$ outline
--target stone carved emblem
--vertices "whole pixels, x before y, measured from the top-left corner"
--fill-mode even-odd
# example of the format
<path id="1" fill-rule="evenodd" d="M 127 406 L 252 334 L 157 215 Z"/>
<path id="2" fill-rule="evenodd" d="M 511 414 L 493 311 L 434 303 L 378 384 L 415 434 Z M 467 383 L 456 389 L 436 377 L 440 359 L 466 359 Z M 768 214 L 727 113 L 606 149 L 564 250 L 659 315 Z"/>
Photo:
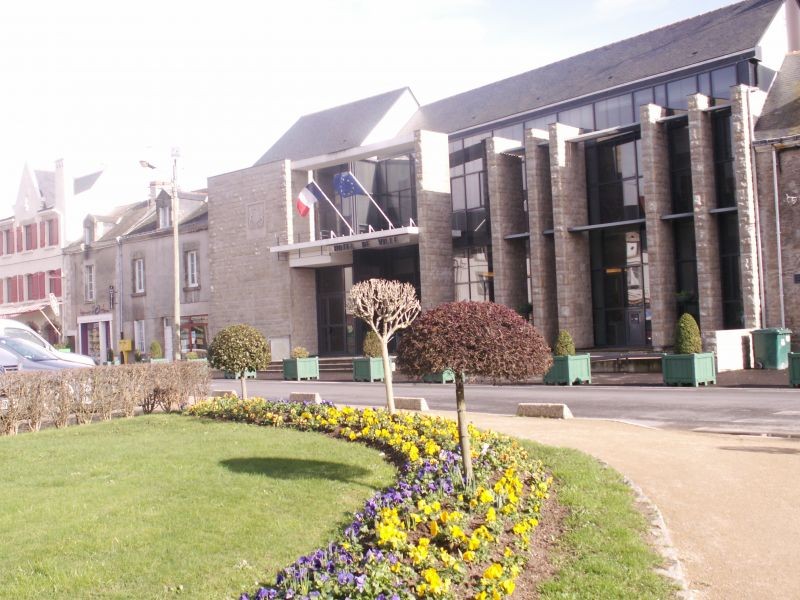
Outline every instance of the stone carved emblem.
<path id="1" fill-rule="evenodd" d="M 265 225 L 265 211 L 263 203 L 254 203 L 247 206 L 247 228 L 251 230 L 254 229 L 263 229 Z"/>

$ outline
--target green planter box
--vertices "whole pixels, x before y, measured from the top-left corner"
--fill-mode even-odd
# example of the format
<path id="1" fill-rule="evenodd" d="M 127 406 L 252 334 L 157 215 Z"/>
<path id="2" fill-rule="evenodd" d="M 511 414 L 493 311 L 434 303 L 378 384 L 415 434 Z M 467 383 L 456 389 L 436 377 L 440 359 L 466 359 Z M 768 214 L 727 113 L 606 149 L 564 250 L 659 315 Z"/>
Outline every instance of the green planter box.
<path id="1" fill-rule="evenodd" d="M 383 358 L 368 358 L 365 357 L 353 359 L 353 381 L 383 381 L 384 377 Z"/>
<path id="2" fill-rule="evenodd" d="M 286 380 L 319 379 L 319 364 L 318 357 L 307 357 L 309 358 L 287 359 L 283 359 L 283 378 Z"/>
<path id="3" fill-rule="evenodd" d="M 800 387 L 800 353 L 789 353 L 789 382 L 791 387 Z"/>
<path id="4" fill-rule="evenodd" d="M 707 385 L 716 383 L 716 370 L 714 354 L 710 352 L 706 353 L 663 355 L 662 360 L 662 370 L 664 384 L 669 386 L 684 385 L 690 385 L 696 387 L 701 384 Z"/>
<path id="5" fill-rule="evenodd" d="M 423 376 L 423 382 L 430 383 L 438 383 L 442 384 L 449 383 L 454 383 L 455 379 L 455 376 L 453 371 L 449 369 L 438 373 L 428 374 Z"/>
<path id="6" fill-rule="evenodd" d="M 246 370 L 244 379 L 256 379 L 256 370 Z M 237 379 L 236 374 L 232 372 L 228 371 L 224 371 L 223 375 L 225 379 Z M 192 359 L 195 360 L 201 360 L 199 359 Z"/>
<path id="7" fill-rule="evenodd" d="M 548 385 L 568 385 L 588 383 L 591 384 L 591 369 L 590 354 L 580 354 L 582 355 L 562 356 L 557 356 L 553 357 L 553 365 L 543 378 L 543 382 Z"/>

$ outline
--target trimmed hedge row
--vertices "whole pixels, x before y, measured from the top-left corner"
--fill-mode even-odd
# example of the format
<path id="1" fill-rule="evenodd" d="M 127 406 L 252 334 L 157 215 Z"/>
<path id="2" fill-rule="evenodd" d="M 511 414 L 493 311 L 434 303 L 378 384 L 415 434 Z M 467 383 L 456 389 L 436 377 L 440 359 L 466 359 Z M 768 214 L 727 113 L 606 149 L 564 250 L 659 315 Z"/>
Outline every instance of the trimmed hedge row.
<path id="1" fill-rule="evenodd" d="M 0 435 L 15 435 L 23 424 L 31 431 L 38 431 L 45 422 L 60 428 L 67 426 L 73 418 L 77 424 L 89 423 L 96 418 L 107 420 L 117 413 L 130 418 L 140 406 L 146 414 L 158 407 L 167 412 L 183 407 L 193 398 L 206 398 L 209 394 L 209 371 L 206 363 L 198 360 L 173 363 L 158 363 L 111 366 L 53 371 L 25 371 L 0 374 Z"/>
<path id="2" fill-rule="evenodd" d="M 399 469 L 396 485 L 374 495 L 335 540 L 278 572 L 273 584 L 241 595 L 240 600 L 285 598 L 292 599 L 408 600 L 420 598 L 490 600 L 512 595 L 516 579 L 528 559 L 531 533 L 538 526 L 542 502 L 547 498 L 552 480 L 545 472 L 540 461 L 532 460 L 518 443 L 510 437 L 469 427 L 473 444 L 474 482 L 466 487 L 461 474 L 457 424 L 451 420 L 419 414 L 390 414 L 384 410 L 337 408 L 329 403 L 317 404 L 274 402 L 259 398 L 243 399 L 228 397 L 207 400 L 188 409 L 187 414 L 326 433 L 345 440 L 364 443 L 384 451 Z"/>

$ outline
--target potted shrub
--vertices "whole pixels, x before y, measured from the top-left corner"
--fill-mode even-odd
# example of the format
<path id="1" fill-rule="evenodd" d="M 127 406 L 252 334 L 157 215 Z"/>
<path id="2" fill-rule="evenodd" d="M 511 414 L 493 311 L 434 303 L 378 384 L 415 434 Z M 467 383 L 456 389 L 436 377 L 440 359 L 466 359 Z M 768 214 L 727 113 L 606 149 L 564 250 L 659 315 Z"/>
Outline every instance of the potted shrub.
<path id="1" fill-rule="evenodd" d="M 714 354 L 709 352 L 702 352 L 702 341 L 697 323 L 690 314 L 684 313 L 679 319 L 677 327 L 675 349 L 675 354 L 669 355 L 665 354 L 662 358 L 662 370 L 664 385 L 691 385 L 696 387 L 701 383 L 705 385 L 716 383 L 716 368 Z"/>
<path id="2" fill-rule="evenodd" d="M 157 340 L 151 342 L 149 349 L 149 357 L 151 363 L 160 362 L 168 362 L 164 356 L 162 348 L 160 344 Z"/>
<path id="3" fill-rule="evenodd" d="M 430 383 L 441 383 L 439 384 L 454 383 L 455 381 L 455 373 L 451 369 L 447 369 L 441 372 L 431 373 L 423 375 L 423 382 Z"/>
<path id="4" fill-rule="evenodd" d="M 363 347 L 363 357 L 353 358 L 353 381 L 383 381 L 384 377 L 384 373 L 381 344 L 378 336 L 374 331 L 370 330 L 365 337 Z"/>
<path id="5" fill-rule="evenodd" d="M 213 339 L 208 349 L 208 361 L 211 367 L 233 374 L 236 378 L 240 379 L 242 392 L 241 397 L 247 399 L 246 380 L 249 373 L 254 373 L 259 369 L 266 369 L 269 364 L 271 356 L 269 344 L 263 334 L 257 328 L 244 324 L 238 324 L 223 328 Z"/>
<path id="6" fill-rule="evenodd" d="M 291 350 L 291 358 L 287 359 L 283 359 L 283 378 L 295 380 L 308 379 L 319 379 L 319 364 L 318 357 L 309 357 L 309 353 L 303 346 L 297 346 Z"/>
<path id="7" fill-rule="evenodd" d="M 789 370 L 790 387 L 800 387 L 800 352 L 789 352 L 789 365 L 788 372 Z"/>
<path id="8" fill-rule="evenodd" d="M 561 330 L 558 335 L 553 354 L 553 362 L 552 366 L 542 379 L 544 383 L 550 385 L 569 385 L 587 383 L 591 384 L 591 368 L 590 353 L 575 355 L 575 346 L 570 333 L 565 330 Z"/>

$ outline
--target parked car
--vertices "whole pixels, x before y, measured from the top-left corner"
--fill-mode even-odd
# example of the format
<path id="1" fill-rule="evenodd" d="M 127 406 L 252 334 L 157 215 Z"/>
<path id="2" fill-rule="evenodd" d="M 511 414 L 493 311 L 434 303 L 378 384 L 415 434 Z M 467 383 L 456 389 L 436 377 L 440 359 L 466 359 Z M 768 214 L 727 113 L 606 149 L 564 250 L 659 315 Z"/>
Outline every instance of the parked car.
<path id="1" fill-rule="evenodd" d="M 59 352 L 53 352 L 26 340 L 13 337 L 0 337 L 0 349 L 13 354 L 18 358 L 18 370 L 53 370 L 77 368 L 88 368 L 88 365 L 62 359 Z"/>
<path id="2" fill-rule="evenodd" d="M 57 353 L 58 357 L 63 360 L 88 366 L 96 366 L 95 362 L 91 357 L 73 352 L 63 352 L 58 350 L 27 325 L 18 321 L 11 319 L 0 319 L 0 336 L 14 338 L 22 339 L 41 347 L 50 352 Z"/>
<path id="3" fill-rule="evenodd" d="M 20 367 L 20 360 L 17 354 L 3 347 L 0 347 L 0 374 L 10 372 L 18 371 Z"/>

